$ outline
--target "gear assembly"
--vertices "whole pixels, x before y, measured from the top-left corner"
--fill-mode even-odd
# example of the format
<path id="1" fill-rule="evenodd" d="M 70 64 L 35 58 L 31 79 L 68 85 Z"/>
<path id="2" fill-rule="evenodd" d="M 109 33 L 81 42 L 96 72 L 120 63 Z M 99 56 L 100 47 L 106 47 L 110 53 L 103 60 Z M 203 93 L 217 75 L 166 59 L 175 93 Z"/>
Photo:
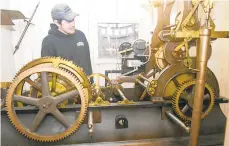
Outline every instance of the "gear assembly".
<path id="1" fill-rule="evenodd" d="M 175 0 L 171 1 L 154 1 L 150 3 L 153 8 L 157 10 L 157 18 L 158 20 L 150 41 L 150 43 L 142 39 L 138 39 L 133 42 L 124 42 L 118 47 L 117 52 L 121 58 L 121 69 L 111 70 L 106 70 L 105 74 L 97 73 L 87 75 L 83 68 L 69 60 L 61 57 L 53 57 L 51 56 L 43 57 L 33 60 L 22 67 L 15 76 L 11 83 L 4 86 L 1 83 L 1 89 L 2 93 L 1 97 L 2 127 L 2 136 L 5 129 L 11 135 L 24 142 L 28 138 L 32 145 L 54 142 L 66 145 L 71 144 L 105 142 L 110 142 L 125 141 L 134 145 L 136 142 L 128 142 L 131 140 L 138 140 L 136 143 L 142 142 L 146 139 L 153 139 L 171 137 L 187 137 L 190 133 L 190 146 L 196 146 L 202 135 L 209 135 L 217 133 L 224 133 L 226 122 L 226 118 L 223 114 L 219 105 L 229 101 L 225 98 L 220 96 L 220 87 L 216 76 L 212 70 L 206 65 L 212 54 L 213 46 L 209 43 L 219 38 L 229 38 L 229 31 L 216 31 L 214 22 L 209 13 L 213 7 L 211 1 L 207 2 L 195 0 L 189 1 L 179 1 L 183 6 L 183 10 L 180 11 L 175 18 L 175 24 L 171 24 L 170 20 L 172 10 Z M 205 16 L 205 21 L 203 25 L 199 22 L 198 9 L 204 10 Z M 119 73 L 122 74 L 115 79 L 108 78 L 111 73 Z M 196 56 L 190 56 L 190 50 L 192 47 L 196 48 Z M 135 85 L 130 88 L 126 88 L 123 84 L 128 83 Z M 24 136 L 21 137 L 13 133 L 19 133 Z M 15 129 L 10 128 L 9 122 Z M 214 123 L 215 118 L 220 121 Z M 215 142 L 213 137 L 211 145 Z"/>

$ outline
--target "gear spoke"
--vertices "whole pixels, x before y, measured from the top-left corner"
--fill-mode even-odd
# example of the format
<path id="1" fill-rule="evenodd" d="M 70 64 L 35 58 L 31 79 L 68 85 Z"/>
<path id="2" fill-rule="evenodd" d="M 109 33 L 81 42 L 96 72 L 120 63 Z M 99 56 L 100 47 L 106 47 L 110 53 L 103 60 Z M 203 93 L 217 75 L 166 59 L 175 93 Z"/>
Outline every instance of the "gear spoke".
<path id="1" fill-rule="evenodd" d="M 189 100 L 189 93 L 186 92 L 182 94 L 181 97 L 183 99 L 187 101 Z"/>
<path id="2" fill-rule="evenodd" d="M 195 84 L 192 89 L 191 95 L 192 93 L 193 97 L 195 93 Z"/>
<path id="3" fill-rule="evenodd" d="M 88 100 L 91 96 L 91 88 L 86 75 L 81 69 L 65 59 L 52 57 L 46 57 L 34 60 L 21 69 L 15 78 L 8 90 L 8 93 L 6 99 L 6 106 L 7 114 L 11 122 L 15 129 L 28 138 L 40 142 L 53 142 L 61 140 L 71 135 L 79 129 L 86 116 L 88 104 Z M 66 116 L 65 116 L 57 109 L 56 104 L 54 98 L 56 97 L 49 96 L 44 96 L 44 90 L 46 91 L 46 95 L 51 91 L 51 84 L 49 89 L 49 84 L 52 83 L 52 78 L 50 78 L 53 73 L 57 74 L 57 86 L 61 86 L 61 90 L 55 91 L 57 93 L 63 94 L 64 91 L 68 90 L 68 92 L 76 89 L 79 93 L 80 103 L 81 107 L 80 108 L 79 115 L 72 121 L 68 120 Z M 31 124 L 27 125 L 24 121 L 21 121 L 16 108 L 15 102 L 20 103 L 20 101 L 25 101 L 25 103 L 38 105 L 40 111 L 32 119 Z M 43 95 L 42 98 L 37 98 L 21 96 L 24 86 L 25 79 L 29 76 L 33 75 L 38 73 L 38 78 L 35 80 L 31 79 L 36 83 L 41 83 L 41 91 L 43 91 Z M 39 132 L 41 127 L 44 124 L 53 124 L 44 122 L 47 113 L 49 113 L 56 118 L 56 121 L 60 121 L 60 127 L 72 127 L 70 128 L 63 128 L 66 130 L 60 132 L 58 131 L 49 131 L 52 129 L 46 125 L 47 131 Z M 64 65 L 61 67 L 54 67 L 52 63 L 58 63 Z M 52 92 L 53 96 L 57 95 Z M 34 91 L 38 92 L 34 87 Z M 72 87 L 74 89 L 69 89 Z M 46 88 L 43 86 L 46 85 Z M 46 77 L 49 76 L 49 78 Z"/>
<path id="4" fill-rule="evenodd" d="M 37 129 L 44 118 L 46 114 L 47 113 L 42 112 L 44 111 L 39 110 L 39 111 L 35 117 L 33 121 L 32 125 L 30 129 L 31 132 L 36 132 Z"/>
<path id="5" fill-rule="evenodd" d="M 33 81 L 28 77 L 26 79 L 25 77 L 25 81 L 35 88 L 37 90 L 41 92 L 41 84 L 37 83 L 36 83 Z"/>
<path id="6" fill-rule="evenodd" d="M 73 90 L 68 92 L 55 97 L 54 99 L 57 105 L 58 104 L 62 102 L 71 98 L 73 98 L 78 95 L 79 95 L 78 91 L 77 90 Z"/>
<path id="7" fill-rule="evenodd" d="M 52 74 L 52 86 L 51 91 L 54 92 L 55 92 L 56 88 L 57 76 L 57 74 L 53 73 Z"/>
<path id="8" fill-rule="evenodd" d="M 181 83 L 175 92 L 176 94 L 173 95 L 173 108 L 174 110 L 181 119 L 191 121 L 191 119 L 193 111 L 193 103 L 195 90 L 196 80 L 190 80 L 192 81 Z M 202 110 L 201 119 L 205 118 L 210 112 L 212 109 L 214 105 L 215 98 L 214 91 L 211 86 L 207 83 L 205 85 L 205 91 L 209 91 L 207 92 L 209 93 L 204 95 L 203 106 Z M 184 106 L 179 103 L 182 102 L 186 102 L 186 105 Z M 184 101 L 185 100 L 187 101 Z"/>
<path id="9" fill-rule="evenodd" d="M 176 87 L 180 86 L 179 85 L 179 83 L 177 79 L 175 78 L 171 81 L 173 81 Z"/>
<path id="10" fill-rule="evenodd" d="M 34 98 L 30 97 L 15 95 L 13 96 L 13 100 L 22 102 L 23 103 L 30 105 L 33 105 L 38 106 L 39 102 L 39 99 Z"/>
<path id="11" fill-rule="evenodd" d="M 203 100 L 205 101 L 206 100 L 210 100 L 210 95 L 208 94 L 206 95 L 204 95 Z"/>
<path id="12" fill-rule="evenodd" d="M 41 84 L 42 92 L 42 96 L 49 96 L 50 94 L 49 88 L 48 77 L 46 72 L 41 72 Z"/>
<path id="13" fill-rule="evenodd" d="M 183 113 L 185 113 L 191 108 L 186 104 L 182 110 Z"/>
<path id="14" fill-rule="evenodd" d="M 71 87 L 71 88 L 61 92 L 57 92 L 56 95 L 55 99 L 57 96 L 58 96 L 71 91 L 76 90 L 76 88 L 75 87 Z"/>
<path id="15" fill-rule="evenodd" d="M 202 113 L 206 112 L 204 110 L 206 106 L 206 105 L 203 104 L 202 111 Z"/>
<path id="16" fill-rule="evenodd" d="M 71 126 L 66 119 L 66 118 L 56 107 L 56 110 L 52 112 L 53 116 L 55 116 L 66 128 L 70 128 Z"/>

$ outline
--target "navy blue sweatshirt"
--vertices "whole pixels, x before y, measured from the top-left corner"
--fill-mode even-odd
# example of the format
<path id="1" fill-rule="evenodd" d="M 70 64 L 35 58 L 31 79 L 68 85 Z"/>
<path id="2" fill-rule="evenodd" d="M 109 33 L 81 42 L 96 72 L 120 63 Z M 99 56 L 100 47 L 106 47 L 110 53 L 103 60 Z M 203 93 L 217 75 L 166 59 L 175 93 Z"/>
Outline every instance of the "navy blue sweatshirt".
<path id="1" fill-rule="evenodd" d="M 89 47 L 88 42 L 83 32 L 77 29 L 74 35 L 67 35 L 59 31 L 57 26 L 54 24 L 50 24 L 51 29 L 49 31 L 47 36 L 43 39 L 41 53 L 41 57 L 48 56 L 52 56 L 61 57 L 67 59 L 71 61 L 77 65 L 83 68 L 83 69 L 86 73 L 88 75 L 92 74 L 92 69 L 90 55 Z"/>

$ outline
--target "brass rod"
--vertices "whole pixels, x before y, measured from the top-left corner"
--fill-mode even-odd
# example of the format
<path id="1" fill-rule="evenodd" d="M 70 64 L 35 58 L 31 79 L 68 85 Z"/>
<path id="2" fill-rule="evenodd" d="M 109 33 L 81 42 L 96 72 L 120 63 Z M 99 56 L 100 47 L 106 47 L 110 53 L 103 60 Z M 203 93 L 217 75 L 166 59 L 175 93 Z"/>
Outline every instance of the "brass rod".
<path id="1" fill-rule="evenodd" d="M 190 138 L 190 146 L 197 146 L 198 144 L 199 131 L 200 127 L 201 116 L 203 104 L 204 91 L 205 87 L 207 69 L 208 55 L 210 43 L 211 30 L 206 28 L 205 28 L 201 30 L 200 35 L 200 39 L 198 43 L 197 41 L 197 45 L 199 44 L 199 48 L 197 47 L 197 58 L 196 60 L 197 70 L 199 70 L 199 72 L 197 72 L 197 76 L 194 100 L 193 112 L 192 117 L 191 131 Z"/>
<path id="2" fill-rule="evenodd" d="M 118 90 L 119 94 L 123 100 L 127 99 L 122 91 L 118 88 L 117 87 L 117 92 Z"/>
<path id="3" fill-rule="evenodd" d="M 140 84 L 142 87 L 147 88 L 147 86 L 138 79 L 136 79 L 136 82 Z"/>
<path id="4" fill-rule="evenodd" d="M 151 81 L 142 75 L 140 73 L 139 76 L 140 77 L 146 81 L 150 83 Z"/>

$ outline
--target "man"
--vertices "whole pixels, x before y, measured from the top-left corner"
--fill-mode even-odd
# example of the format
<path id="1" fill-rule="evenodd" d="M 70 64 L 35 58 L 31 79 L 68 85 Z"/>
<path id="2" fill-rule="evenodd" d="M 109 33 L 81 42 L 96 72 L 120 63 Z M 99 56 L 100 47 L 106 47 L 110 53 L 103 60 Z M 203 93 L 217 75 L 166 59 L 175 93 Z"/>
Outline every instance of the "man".
<path id="1" fill-rule="evenodd" d="M 83 69 L 86 73 L 88 75 L 92 74 L 92 69 L 90 55 L 89 47 L 88 42 L 83 32 L 75 29 L 75 23 L 74 18 L 79 15 L 74 12 L 73 12 L 69 6 L 65 4 L 57 4 L 52 8 L 51 13 L 52 18 L 54 23 L 50 25 L 51 29 L 49 30 L 48 34 L 43 40 L 42 44 L 41 55 L 42 57 L 47 56 L 54 56 L 58 57 L 59 56 L 61 57 L 72 61 L 77 65 L 83 68 Z"/>

